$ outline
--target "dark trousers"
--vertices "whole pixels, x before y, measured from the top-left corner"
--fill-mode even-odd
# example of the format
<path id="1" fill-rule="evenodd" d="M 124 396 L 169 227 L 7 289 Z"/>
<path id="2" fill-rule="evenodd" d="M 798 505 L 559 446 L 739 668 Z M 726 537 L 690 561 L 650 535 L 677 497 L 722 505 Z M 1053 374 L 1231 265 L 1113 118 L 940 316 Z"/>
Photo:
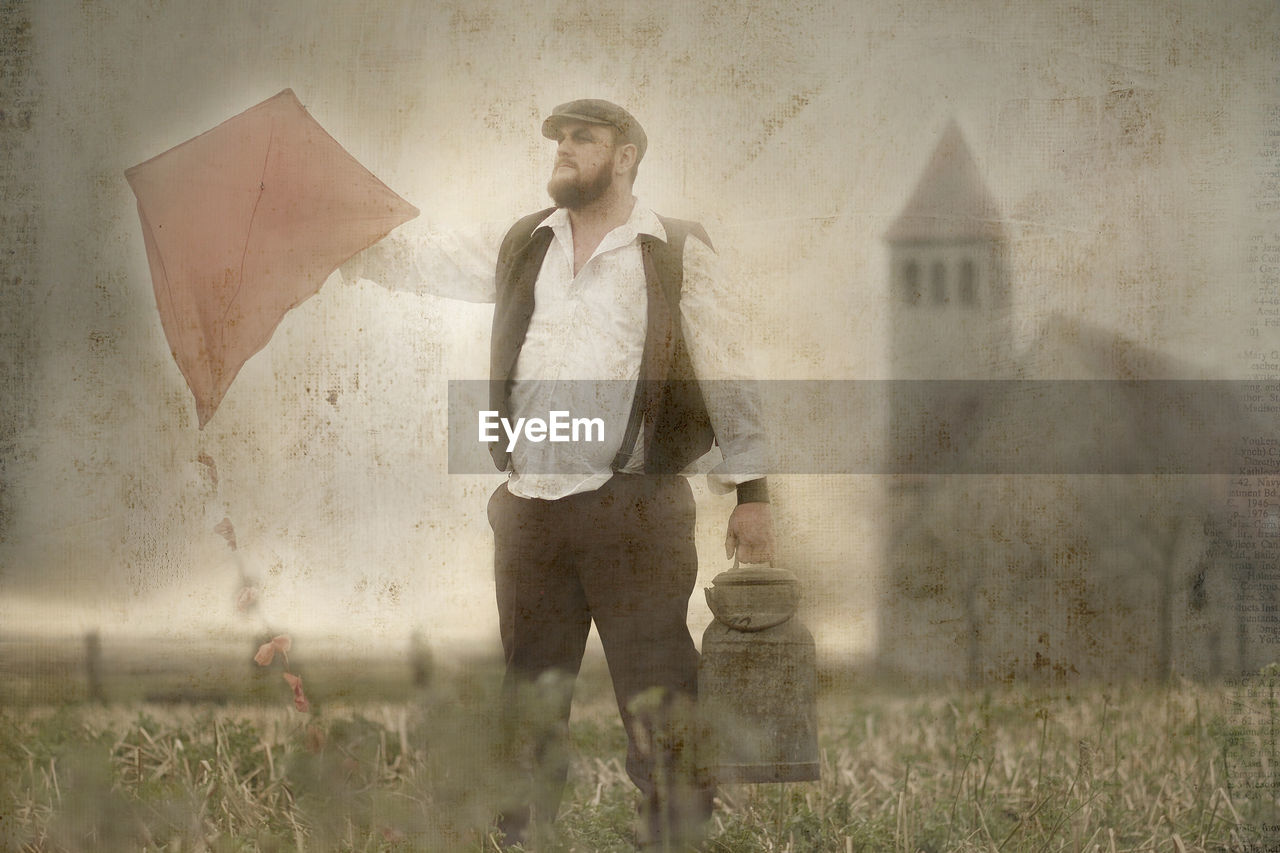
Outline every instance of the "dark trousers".
<path id="1" fill-rule="evenodd" d="M 627 773 L 643 795 L 641 837 L 668 836 L 709 817 L 713 787 L 697 769 L 691 713 L 699 657 L 687 626 L 687 605 L 696 580 L 695 511 L 689 484 L 680 476 L 616 475 L 600 489 L 552 501 L 514 497 L 503 484 L 490 499 L 488 514 L 495 538 L 495 581 L 506 668 L 503 690 L 506 759 L 515 776 L 501 823 L 509 838 L 524 838 L 531 817 L 550 823 L 558 809 L 568 769 L 567 731 L 573 687 L 593 620 L 602 642 L 628 740 Z"/>

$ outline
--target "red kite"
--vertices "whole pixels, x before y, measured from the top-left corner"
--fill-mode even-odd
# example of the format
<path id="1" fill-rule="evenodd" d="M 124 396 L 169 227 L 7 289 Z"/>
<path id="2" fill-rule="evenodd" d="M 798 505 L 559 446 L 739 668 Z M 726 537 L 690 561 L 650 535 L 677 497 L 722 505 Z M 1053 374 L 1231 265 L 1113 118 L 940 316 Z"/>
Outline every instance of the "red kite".
<path id="1" fill-rule="evenodd" d="M 285 313 L 312 295 L 338 266 L 419 212 L 358 163 L 309 114 L 289 89 L 125 172 L 137 200 L 159 313 L 171 351 L 194 396 L 200 428 L 208 422 L 243 364 L 266 344 Z"/>

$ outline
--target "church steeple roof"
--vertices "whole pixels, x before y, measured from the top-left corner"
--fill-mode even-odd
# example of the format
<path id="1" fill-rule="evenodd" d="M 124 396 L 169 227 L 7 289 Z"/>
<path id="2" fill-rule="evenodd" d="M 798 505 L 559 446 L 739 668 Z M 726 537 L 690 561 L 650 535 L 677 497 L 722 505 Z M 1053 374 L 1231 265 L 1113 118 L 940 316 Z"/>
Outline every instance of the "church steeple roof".
<path id="1" fill-rule="evenodd" d="M 985 184 L 956 121 L 950 120 L 920 180 L 902 212 L 892 224 L 884 238 L 890 243 L 969 240 L 974 239 L 996 240 L 1002 236 L 999 211 Z"/>

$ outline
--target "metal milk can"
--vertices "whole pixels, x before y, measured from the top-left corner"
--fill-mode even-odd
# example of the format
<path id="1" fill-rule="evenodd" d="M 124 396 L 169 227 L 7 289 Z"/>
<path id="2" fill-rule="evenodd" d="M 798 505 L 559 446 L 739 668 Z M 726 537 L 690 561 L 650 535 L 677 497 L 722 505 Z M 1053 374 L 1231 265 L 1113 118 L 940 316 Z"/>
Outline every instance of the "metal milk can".
<path id="1" fill-rule="evenodd" d="M 781 568 L 738 565 L 736 560 L 733 568 L 716 576 L 704 593 L 715 619 L 704 632 L 699 677 L 699 701 L 709 726 L 719 782 L 783 782 L 817 780 L 820 776 L 817 734 L 815 645 L 811 633 L 794 617 L 799 595 L 797 578 Z"/>

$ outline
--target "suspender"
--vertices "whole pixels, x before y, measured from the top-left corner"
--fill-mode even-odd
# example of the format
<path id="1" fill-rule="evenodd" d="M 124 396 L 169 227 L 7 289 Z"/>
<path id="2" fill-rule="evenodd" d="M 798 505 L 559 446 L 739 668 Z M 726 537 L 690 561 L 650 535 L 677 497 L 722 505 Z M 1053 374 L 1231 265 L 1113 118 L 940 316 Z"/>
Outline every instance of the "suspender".
<path id="1" fill-rule="evenodd" d="M 670 366 L 671 338 L 673 334 L 672 309 L 663 290 L 664 286 L 655 265 L 652 239 L 643 238 L 640 245 L 647 293 L 647 320 L 645 345 L 630 413 L 621 444 L 612 466 L 614 471 L 621 470 L 633 455 L 641 423 L 652 424 L 658 398 L 654 391 L 665 377 Z M 656 344 L 650 347 L 651 337 Z"/>

